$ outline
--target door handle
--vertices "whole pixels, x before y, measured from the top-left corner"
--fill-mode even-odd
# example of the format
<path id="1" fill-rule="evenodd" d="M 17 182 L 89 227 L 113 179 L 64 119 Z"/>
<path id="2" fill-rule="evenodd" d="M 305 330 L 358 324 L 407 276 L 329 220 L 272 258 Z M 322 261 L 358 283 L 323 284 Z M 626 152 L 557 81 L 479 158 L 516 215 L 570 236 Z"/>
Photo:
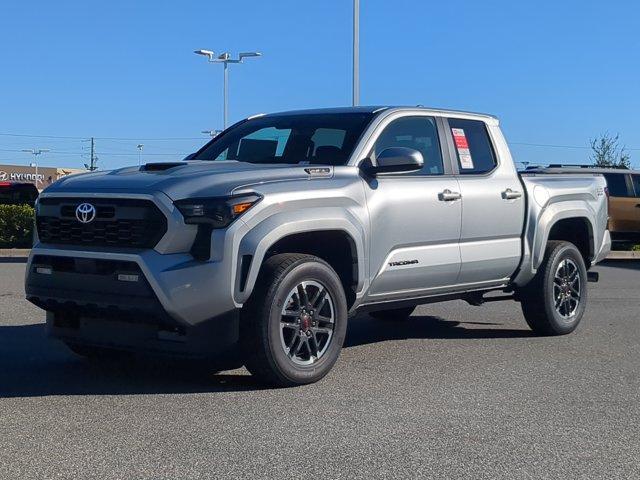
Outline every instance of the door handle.
<path id="1" fill-rule="evenodd" d="M 522 197 L 522 193 L 518 191 L 515 191 L 509 188 L 508 188 L 500 194 L 504 200 L 509 200 L 516 199 Z"/>
<path id="2" fill-rule="evenodd" d="M 454 192 L 448 189 L 446 189 L 440 193 L 439 192 L 438 197 L 440 201 L 453 201 L 458 200 L 462 198 L 462 195 L 458 192 Z"/>

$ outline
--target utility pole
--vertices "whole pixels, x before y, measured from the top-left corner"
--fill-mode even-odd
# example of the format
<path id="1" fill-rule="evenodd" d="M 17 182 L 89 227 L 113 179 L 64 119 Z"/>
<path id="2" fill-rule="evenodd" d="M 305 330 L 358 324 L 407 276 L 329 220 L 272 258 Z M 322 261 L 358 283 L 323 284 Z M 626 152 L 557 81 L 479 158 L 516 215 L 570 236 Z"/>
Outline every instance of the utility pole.
<path id="1" fill-rule="evenodd" d="M 97 163 L 97 159 L 95 155 L 95 144 L 94 137 L 91 137 L 90 159 L 90 163 L 89 170 L 94 172 L 97 168 L 96 163 Z"/>
<path id="2" fill-rule="evenodd" d="M 353 3 L 353 79 L 352 94 L 353 96 L 352 105 L 357 107 L 360 103 L 359 57 L 359 17 L 360 15 L 359 0 L 354 0 Z"/>
<path id="3" fill-rule="evenodd" d="M 95 152 L 95 141 L 94 137 L 89 138 L 91 139 L 85 140 L 81 140 L 84 142 L 89 141 L 90 143 L 90 162 L 84 164 L 84 167 L 91 172 L 92 172 L 98 169 L 97 164 L 98 158 Z"/>

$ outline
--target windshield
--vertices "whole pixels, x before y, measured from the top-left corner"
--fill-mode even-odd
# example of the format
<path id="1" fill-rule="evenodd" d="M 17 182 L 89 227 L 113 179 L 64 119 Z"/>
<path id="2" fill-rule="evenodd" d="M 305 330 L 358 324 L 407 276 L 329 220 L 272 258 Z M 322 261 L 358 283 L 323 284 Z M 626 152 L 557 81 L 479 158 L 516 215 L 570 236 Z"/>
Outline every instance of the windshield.
<path id="1" fill-rule="evenodd" d="M 217 137 L 195 154 L 193 159 L 212 161 L 233 160 L 243 162 L 266 164 L 306 164 L 345 165 L 352 153 L 358 140 L 373 117 L 371 113 L 355 113 L 347 113 L 279 115 L 259 117 L 238 124 Z"/>

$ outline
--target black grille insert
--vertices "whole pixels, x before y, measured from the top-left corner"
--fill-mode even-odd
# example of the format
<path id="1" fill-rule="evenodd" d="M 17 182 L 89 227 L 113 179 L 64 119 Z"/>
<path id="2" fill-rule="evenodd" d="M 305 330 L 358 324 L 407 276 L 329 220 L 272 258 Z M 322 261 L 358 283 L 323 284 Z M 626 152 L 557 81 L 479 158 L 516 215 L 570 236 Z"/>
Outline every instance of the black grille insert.
<path id="1" fill-rule="evenodd" d="M 147 200 L 131 199 L 121 199 L 47 198 L 40 198 L 36 223 L 39 238 L 41 242 L 53 244 L 126 248 L 153 248 L 167 231 L 166 218 L 153 202 Z M 81 223 L 76 217 L 76 208 L 84 202 L 92 204 L 96 209 L 95 219 L 88 223 Z"/>

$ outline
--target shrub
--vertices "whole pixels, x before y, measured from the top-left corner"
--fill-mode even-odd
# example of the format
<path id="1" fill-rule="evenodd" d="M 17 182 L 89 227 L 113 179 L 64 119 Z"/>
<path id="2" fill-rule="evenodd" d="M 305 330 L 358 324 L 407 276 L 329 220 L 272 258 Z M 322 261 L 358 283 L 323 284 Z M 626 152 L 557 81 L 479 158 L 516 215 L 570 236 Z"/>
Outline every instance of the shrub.
<path id="1" fill-rule="evenodd" d="M 25 205 L 0 205 L 0 248 L 27 248 L 32 246 L 34 220 L 34 210 L 31 206 Z"/>
<path id="2" fill-rule="evenodd" d="M 637 244 L 632 247 L 632 251 L 640 251 L 640 244 Z"/>

